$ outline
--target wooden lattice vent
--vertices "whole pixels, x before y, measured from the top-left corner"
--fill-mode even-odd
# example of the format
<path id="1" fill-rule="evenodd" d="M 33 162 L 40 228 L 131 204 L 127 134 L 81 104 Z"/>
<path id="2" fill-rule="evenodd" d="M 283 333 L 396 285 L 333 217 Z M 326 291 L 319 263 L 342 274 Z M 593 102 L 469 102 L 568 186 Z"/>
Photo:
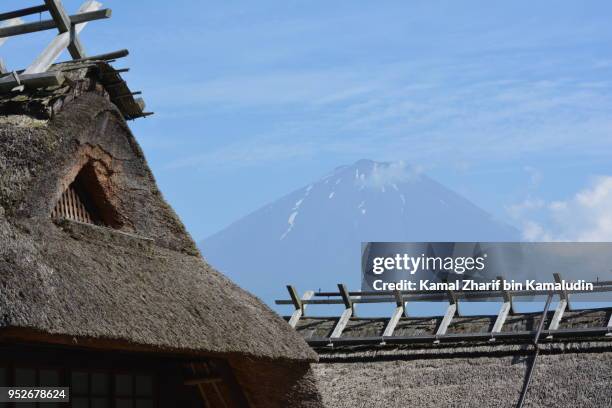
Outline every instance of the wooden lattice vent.
<path id="1" fill-rule="evenodd" d="M 95 215 L 90 214 L 90 212 L 84 204 L 79 194 L 72 184 L 63 193 L 52 212 L 52 217 L 68 219 L 85 223 L 94 224 Z"/>
<path id="2" fill-rule="evenodd" d="M 104 190 L 97 177 L 94 164 L 90 162 L 81 169 L 75 179 L 65 190 L 62 194 L 51 212 L 51 217 L 59 219 L 66 219 L 84 223 L 110 227 L 118 229 L 122 227 L 119 214 L 109 201 Z"/>

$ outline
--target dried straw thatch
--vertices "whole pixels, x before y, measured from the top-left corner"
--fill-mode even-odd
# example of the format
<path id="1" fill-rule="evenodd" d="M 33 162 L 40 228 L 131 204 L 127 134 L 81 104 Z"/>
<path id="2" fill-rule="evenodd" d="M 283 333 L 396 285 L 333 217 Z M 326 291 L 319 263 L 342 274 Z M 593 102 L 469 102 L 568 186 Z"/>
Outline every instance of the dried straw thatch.
<path id="1" fill-rule="evenodd" d="M 314 369 L 326 407 L 432 407 L 515 407 L 519 398 L 531 354 L 522 346 L 513 350 L 495 346 L 483 346 L 476 349 L 458 348 L 443 351 L 431 350 L 427 353 L 414 350 L 405 353 L 389 352 L 387 356 L 362 352 L 338 353 L 331 355 L 321 354 L 321 360 Z M 612 344 L 582 343 L 573 347 L 557 347 L 547 344 L 539 356 L 524 407 L 612 407 Z"/>
<path id="2" fill-rule="evenodd" d="M 535 350 L 528 342 L 509 339 L 494 341 L 455 341 L 432 344 L 431 340 L 404 344 L 379 344 L 366 340 L 381 336 L 387 320 L 376 318 L 352 318 L 341 337 L 354 339 L 351 344 L 324 345 L 314 346 L 319 354 L 319 363 L 314 364 L 314 371 L 324 403 L 326 407 L 458 407 L 516 407 Z M 598 335 L 578 338 L 556 337 L 541 339 L 541 350 L 526 398 L 525 407 L 612 407 L 612 337 Z M 566 311 L 561 322 L 560 329 L 606 326 L 610 318 L 610 310 Z M 448 329 L 448 334 L 485 333 L 490 332 L 496 316 L 464 316 L 454 318 Z M 442 317 L 425 318 L 402 318 L 396 328 L 395 336 L 426 336 L 434 334 Z M 328 337 L 338 319 L 328 317 L 301 318 L 296 330 L 307 340 L 315 340 Z M 541 313 L 511 315 L 504 326 L 504 332 L 535 331 L 541 319 Z M 548 322 L 552 317 L 552 310 L 547 317 Z M 360 345 L 358 338 L 363 338 L 364 342 Z"/>
<path id="3" fill-rule="evenodd" d="M 93 345 L 123 343 L 125 348 L 159 349 L 193 353 L 216 353 L 298 361 L 313 361 L 317 356 L 294 331 L 259 300 L 237 286 L 206 264 L 177 216 L 164 200 L 147 165 L 142 152 L 125 122 L 126 113 L 110 102 L 110 93 L 101 79 L 110 66 L 100 62 L 83 65 L 63 65 L 67 79 L 61 87 L 0 95 L 0 326 L 2 339 L 54 335 L 52 341 Z M 92 166 L 113 214 L 116 229 L 53 220 L 49 215 L 62 193 L 86 162 Z"/>

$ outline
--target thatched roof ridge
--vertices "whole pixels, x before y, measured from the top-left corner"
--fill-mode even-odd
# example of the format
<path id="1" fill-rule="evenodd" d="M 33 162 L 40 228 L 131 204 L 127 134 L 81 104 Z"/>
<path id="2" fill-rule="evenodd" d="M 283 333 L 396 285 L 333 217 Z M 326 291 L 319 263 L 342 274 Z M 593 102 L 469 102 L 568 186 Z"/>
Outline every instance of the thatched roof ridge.
<path id="1" fill-rule="evenodd" d="M 5 112 L 26 113 L 31 116 L 45 118 L 49 118 L 60 111 L 64 103 L 68 103 L 73 99 L 85 92 L 96 92 L 111 101 L 126 120 L 150 115 L 144 111 L 144 100 L 135 97 L 119 71 L 106 61 L 87 60 L 66 62 L 53 65 L 48 71 L 61 73 L 62 82 L 60 85 L 41 88 L 27 89 L 25 93 L 13 92 L 0 93 L 0 111 Z"/>
<path id="2" fill-rule="evenodd" d="M 146 163 L 143 154 L 125 122 L 123 113 L 109 100 L 108 93 L 96 78 L 88 72 L 60 90 L 36 90 L 22 94 L 0 96 L 0 341 L 9 332 L 20 329 L 73 338 L 77 344 L 85 344 L 80 339 L 112 341 L 188 353 L 220 353 L 279 359 L 313 361 L 317 356 L 290 327 L 258 299 L 235 285 L 203 260 L 180 220 L 164 200 Z M 58 222 L 50 218 L 51 210 L 79 167 L 88 160 L 100 168 L 102 180 L 110 194 L 108 198 L 120 216 L 121 228 L 117 230 L 68 221 Z"/>

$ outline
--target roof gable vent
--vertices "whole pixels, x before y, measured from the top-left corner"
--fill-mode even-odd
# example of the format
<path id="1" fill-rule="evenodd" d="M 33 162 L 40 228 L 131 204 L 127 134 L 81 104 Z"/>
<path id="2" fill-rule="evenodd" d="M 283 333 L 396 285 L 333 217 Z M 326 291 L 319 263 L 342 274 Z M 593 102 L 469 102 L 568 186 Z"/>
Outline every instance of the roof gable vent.
<path id="1" fill-rule="evenodd" d="M 59 218 L 69 219 L 90 224 L 94 224 L 95 215 L 92 215 L 81 199 L 79 194 L 71 184 L 63 193 L 52 212 L 52 217 Z"/>
<path id="2" fill-rule="evenodd" d="M 96 173 L 94 161 L 90 161 L 81 169 L 73 182 L 65 189 L 52 211 L 50 215 L 54 218 L 68 219 L 75 221 L 97 225 L 119 228 L 122 226 L 116 209 L 112 206 L 106 196 L 105 191 L 100 182 Z"/>

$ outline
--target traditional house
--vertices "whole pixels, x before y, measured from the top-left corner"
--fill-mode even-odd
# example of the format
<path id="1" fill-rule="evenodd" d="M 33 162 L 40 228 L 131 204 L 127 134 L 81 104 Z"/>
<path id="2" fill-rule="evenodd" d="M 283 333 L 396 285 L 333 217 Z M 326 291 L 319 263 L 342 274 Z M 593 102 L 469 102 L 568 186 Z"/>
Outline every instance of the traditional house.
<path id="1" fill-rule="evenodd" d="M 464 315 L 460 313 L 459 300 L 481 295 L 471 292 L 452 293 L 444 316 L 419 317 L 408 314 L 411 302 L 447 299 L 447 293 L 410 294 L 406 292 L 385 293 L 350 292 L 341 284 L 338 292 L 318 293 L 308 292 L 300 299 L 290 286 L 291 300 L 280 300 L 278 304 L 294 304 L 295 312 L 286 318 L 319 354 L 319 362 L 312 365 L 325 406 L 330 408 L 369 407 L 526 407 L 612 407 L 612 309 L 570 309 L 569 293 L 549 293 L 557 299 L 553 311 L 549 301 L 543 311 L 531 313 L 514 313 L 513 292 L 489 293 L 502 303 L 497 315 Z M 355 306 L 362 303 L 389 303 L 389 318 L 355 316 Z M 314 308 L 322 304 L 344 306 L 341 317 L 318 317 Z M 596 287 L 598 291 L 612 291 L 612 282 L 599 282 Z M 303 316 L 307 305 L 308 316 Z M 524 296 L 530 293 L 515 293 Z"/>
<path id="2" fill-rule="evenodd" d="M 52 65 L 49 48 L 40 58 L 50 61 L 32 69 L 0 75 L 0 386 L 70 386 L 72 407 L 316 407 L 321 405 L 309 364 L 318 358 L 305 341 L 263 303 L 206 264 L 177 215 L 162 197 L 142 152 L 126 121 L 147 115 L 142 101 L 135 98 L 118 71 L 107 60 L 126 55 L 126 51 Z M 94 17 L 90 11 L 67 17 L 56 1 L 50 0 L 33 11 L 50 10 L 54 19 L 0 28 L 0 37 L 19 26 L 19 34 L 37 29 L 60 27 L 57 44 L 79 49 L 74 29 L 67 40 L 61 28 L 62 14 L 73 25 Z M 0 20 L 22 16 L 32 12 L 31 8 L 1 15 Z"/>

